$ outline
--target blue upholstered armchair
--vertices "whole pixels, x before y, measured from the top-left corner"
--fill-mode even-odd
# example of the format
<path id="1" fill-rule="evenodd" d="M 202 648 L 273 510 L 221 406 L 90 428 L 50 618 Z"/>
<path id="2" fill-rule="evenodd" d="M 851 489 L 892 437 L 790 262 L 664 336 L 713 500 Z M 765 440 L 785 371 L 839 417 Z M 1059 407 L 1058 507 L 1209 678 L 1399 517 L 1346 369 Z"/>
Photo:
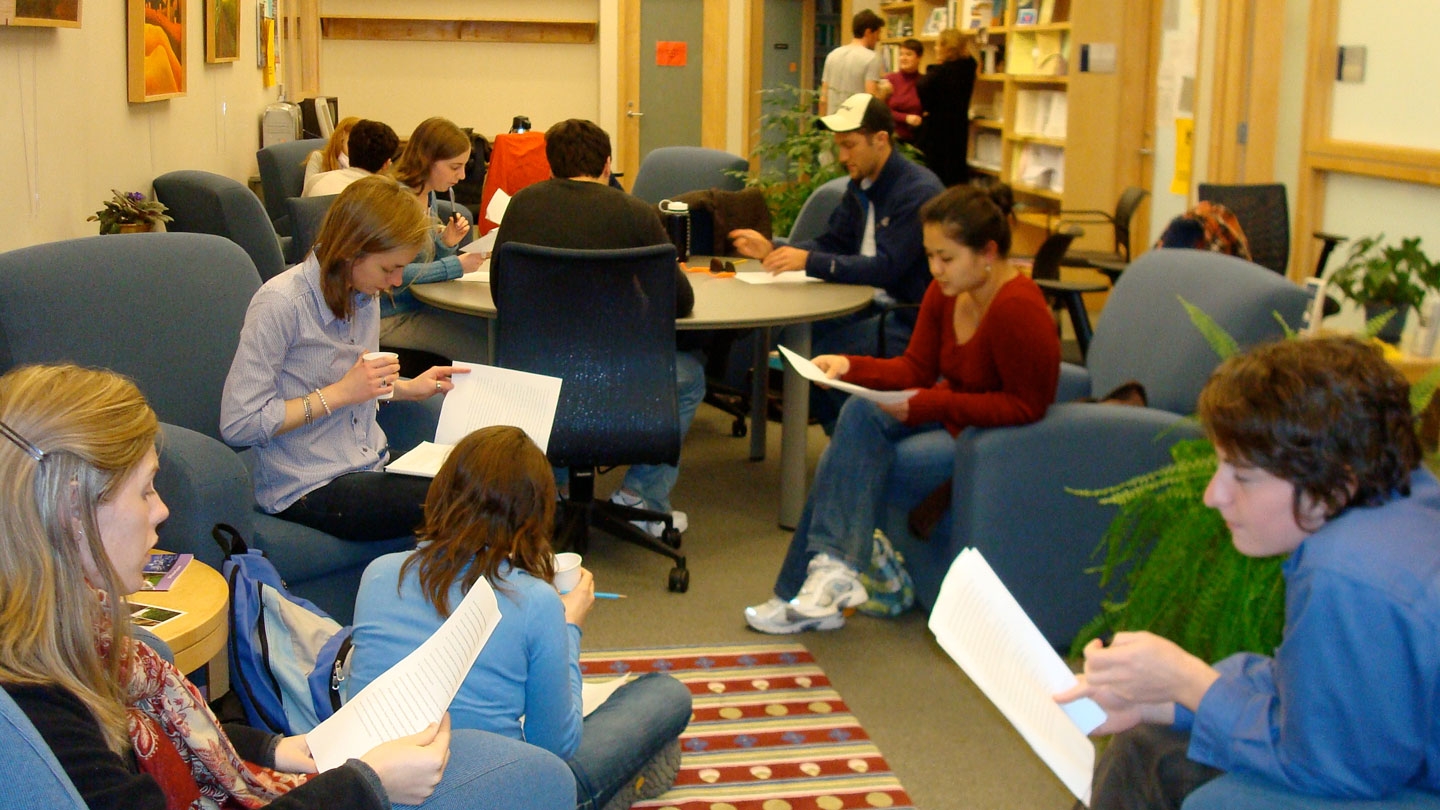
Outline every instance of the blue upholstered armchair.
<path id="1" fill-rule="evenodd" d="M 1291 792 L 1254 777 L 1237 774 L 1225 774 L 1196 790 L 1182 803 L 1182 810 L 1440 810 L 1440 795 L 1418 790 L 1406 790 L 1382 800 L 1346 800 L 1324 799 Z"/>
<path id="2" fill-rule="evenodd" d="M 688 146 L 659 147 L 646 155 L 638 170 L 632 191 L 635 196 L 653 204 L 689 191 L 714 188 L 739 192 L 744 186 L 743 179 L 727 175 L 726 171 L 745 171 L 749 164 L 743 157 L 719 150 Z"/>
<path id="3" fill-rule="evenodd" d="M 157 199 L 166 205 L 173 219 L 167 230 L 176 232 L 212 234 L 230 239 L 243 248 L 253 261 L 262 281 L 267 280 L 286 269 L 283 241 L 279 238 L 260 200 L 245 186 L 230 178 L 209 172 L 194 170 L 179 170 L 164 174 L 153 180 Z"/>
<path id="4" fill-rule="evenodd" d="M 159 233 L 99 236 L 44 244 L 0 254 L 0 372 L 23 363 L 71 362 L 114 370 L 133 378 L 164 422 L 158 487 L 172 512 L 159 531 L 162 547 L 189 553 L 218 568 L 221 553 L 209 535 L 214 523 L 231 523 L 255 547 L 265 550 L 295 592 L 317 603 L 342 622 L 348 622 L 361 572 L 373 557 L 411 546 L 412 537 L 359 545 L 259 512 L 255 505 L 246 452 L 231 450 L 219 437 L 219 402 L 248 304 L 260 282 L 250 258 L 233 242 L 210 234 Z M 382 409 L 382 423 L 393 448 L 400 452 L 433 435 L 440 403 L 393 403 Z"/>
<path id="5" fill-rule="evenodd" d="M 264 207 L 270 218 L 276 231 L 282 236 L 292 235 L 285 203 L 286 198 L 302 196 L 304 182 L 305 166 L 310 153 L 326 147 L 326 139 L 318 138 L 281 142 L 258 150 L 256 154 L 262 189 Z"/>
<path id="6" fill-rule="evenodd" d="M 1099 612 L 1101 597 L 1097 576 L 1086 571 L 1097 563 L 1092 554 L 1116 510 L 1066 492 L 1066 488 L 1098 488 L 1119 482 L 1169 462 L 1168 447 L 1178 439 L 1198 435 L 1198 428 L 1183 418 L 1194 411 L 1196 398 L 1219 359 L 1189 319 L 1179 299 L 1183 298 L 1212 317 L 1243 347 L 1282 336 L 1272 313 L 1279 313 L 1289 324 L 1298 324 L 1307 298 L 1299 287 L 1259 266 L 1227 256 L 1194 250 L 1153 250 L 1129 266 L 1113 290 L 1096 330 L 1086 369 L 1063 364 L 1057 402 L 1040 422 L 1024 427 L 964 430 L 957 439 L 951 508 L 926 542 L 918 541 L 907 528 L 907 516 L 917 497 L 907 490 L 904 469 L 892 473 L 885 531 L 905 557 L 922 603 L 931 605 L 952 559 L 966 546 L 979 549 L 1052 644 L 1066 648 L 1079 628 Z M 1103 395 L 1129 380 L 1141 381 L 1149 394 L 1149 408 L 1073 402 L 1076 398 Z"/>

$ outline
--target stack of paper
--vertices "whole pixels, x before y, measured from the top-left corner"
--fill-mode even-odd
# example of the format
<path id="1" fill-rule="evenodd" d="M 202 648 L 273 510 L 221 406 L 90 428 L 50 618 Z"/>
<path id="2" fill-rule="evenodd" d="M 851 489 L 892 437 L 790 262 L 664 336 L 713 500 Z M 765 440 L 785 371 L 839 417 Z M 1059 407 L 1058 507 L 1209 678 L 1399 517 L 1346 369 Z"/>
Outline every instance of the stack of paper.
<path id="1" fill-rule="evenodd" d="M 1006 717 L 1042 759 L 1081 802 L 1089 803 L 1095 750 L 1087 735 L 1106 719 L 1104 711 L 1090 699 L 1083 699 L 1061 706 L 1052 699 L 1055 694 L 1074 686 L 1077 680 L 978 551 L 966 548 L 956 559 L 945 579 L 928 624 L 941 646 Z"/>
<path id="2" fill-rule="evenodd" d="M 782 355 L 799 374 L 806 379 L 882 404 L 896 404 L 907 400 L 917 394 L 917 388 L 899 391 L 879 391 L 829 377 L 809 360 L 802 357 L 781 344 L 778 348 Z"/>
<path id="3" fill-rule="evenodd" d="M 434 443 L 426 441 L 386 466 L 386 471 L 432 478 L 439 470 L 454 445 L 474 430 L 495 425 L 511 425 L 522 428 L 543 452 L 547 447 L 555 416 L 562 381 L 558 378 L 466 362 L 455 362 L 455 366 L 469 369 L 469 373 L 454 375 L 451 379 L 455 386 L 445 397 Z"/>
<path id="4" fill-rule="evenodd" d="M 480 577 L 444 623 L 427 641 L 348 700 L 336 713 L 309 732 L 305 737 L 319 772 L 338 767 L 351 758 L 357 758 L 384 743 L 419 732 L 440 721 L 502 615 L 489 581 Z"/>

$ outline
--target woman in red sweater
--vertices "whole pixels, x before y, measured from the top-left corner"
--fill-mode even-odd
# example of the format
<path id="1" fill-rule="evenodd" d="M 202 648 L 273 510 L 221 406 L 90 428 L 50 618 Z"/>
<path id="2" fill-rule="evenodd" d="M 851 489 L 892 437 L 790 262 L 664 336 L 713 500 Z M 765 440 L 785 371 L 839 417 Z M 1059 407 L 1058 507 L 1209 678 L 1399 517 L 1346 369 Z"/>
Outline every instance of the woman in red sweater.
<path id="1" fill-rule="evenodd" d="M 897 459 L 903 457 L 913 506 L 952 476 L 955 435 L 966 426 L 989 427 L 1026 424 L 1042 418 L 1057 389 L 1060 346 L 1053 316 L 1039 288 L 1007 259 L 1011 239 L 1009 217 L 1013 201 L 1008 185 L 987 190 L 969 186 L 954 186 L 927 202 L 921 211 L 925 247 L 934 280 L 926 292 L 906 354 L 892 359 L 826 354 L 813 360 L 828 376 L 880 390 L 914 391 L 907 400 L 884 406 L 852 395 L 842 409 L 831 443 L 820 460 L 814 484 L 770 600 L 745 609 L 747 623 L 765 633 L 792 633 L 812 629 L 835 629 L 844 625 L 842 610 L 862 604 L 869 598 L 858 574 L 867 567 L 889 474 Z"/>
<path id="2" fill-rule="evenodd" d="M 913 143 L 916 137 L 916 130 L 921 124 L 923 111 L 917 87 L 917 81 L 920 77 L 919 64 L 923 57 L 924 45 L 919 39 L 907 38 L 899 45 L 897 70 L 885 76 L 893 88 L 886 101 L 894 116 L 896 138 L 904 142 Z"/>

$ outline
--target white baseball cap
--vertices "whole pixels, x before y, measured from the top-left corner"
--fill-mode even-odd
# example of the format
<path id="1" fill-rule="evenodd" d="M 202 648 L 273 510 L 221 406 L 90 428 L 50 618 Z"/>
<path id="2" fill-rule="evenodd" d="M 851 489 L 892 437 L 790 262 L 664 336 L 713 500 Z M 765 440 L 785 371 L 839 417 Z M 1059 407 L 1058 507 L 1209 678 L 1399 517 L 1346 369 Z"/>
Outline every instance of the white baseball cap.
<path id="1" fill-rule="evenodd" d="M 839 133 L 863 129 L 870 132 L 893 132 L 894 126 L 892 114 L 887 104 L 868 93 L 857 93 L 846 99 L 836 111 L 819 119 L 821 127 Z"/>

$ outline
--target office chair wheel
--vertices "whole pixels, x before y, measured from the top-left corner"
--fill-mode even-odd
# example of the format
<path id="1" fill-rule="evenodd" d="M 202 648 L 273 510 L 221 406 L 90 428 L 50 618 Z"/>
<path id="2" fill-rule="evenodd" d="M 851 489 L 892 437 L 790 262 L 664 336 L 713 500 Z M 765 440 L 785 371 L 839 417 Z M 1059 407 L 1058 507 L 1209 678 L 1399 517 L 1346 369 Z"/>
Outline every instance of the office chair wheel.
<path id="1" fill-rule="evenodd" d="M 679 593 L 684 593 L 688 591 L 689 583 L 689 570 L 682 568 L 676 567 L 671 569 L 669 574 L 668 587 L 669 591 Z"/>
<path id="2" fill-rule="evenodd" d="M 736 417 L 732 424 L 732 436 L 738 438 L 743 438 L 747 436 L 748 432 L 746 421 L 744 417 Z"/>
<path id="3" fill-rule="evenodd" d="M 661 541 L 673 549 L 679 549 L 682 542 L 682 537 L 681 532 L 672 527 L 668 527 L 662 532 Z"/>

